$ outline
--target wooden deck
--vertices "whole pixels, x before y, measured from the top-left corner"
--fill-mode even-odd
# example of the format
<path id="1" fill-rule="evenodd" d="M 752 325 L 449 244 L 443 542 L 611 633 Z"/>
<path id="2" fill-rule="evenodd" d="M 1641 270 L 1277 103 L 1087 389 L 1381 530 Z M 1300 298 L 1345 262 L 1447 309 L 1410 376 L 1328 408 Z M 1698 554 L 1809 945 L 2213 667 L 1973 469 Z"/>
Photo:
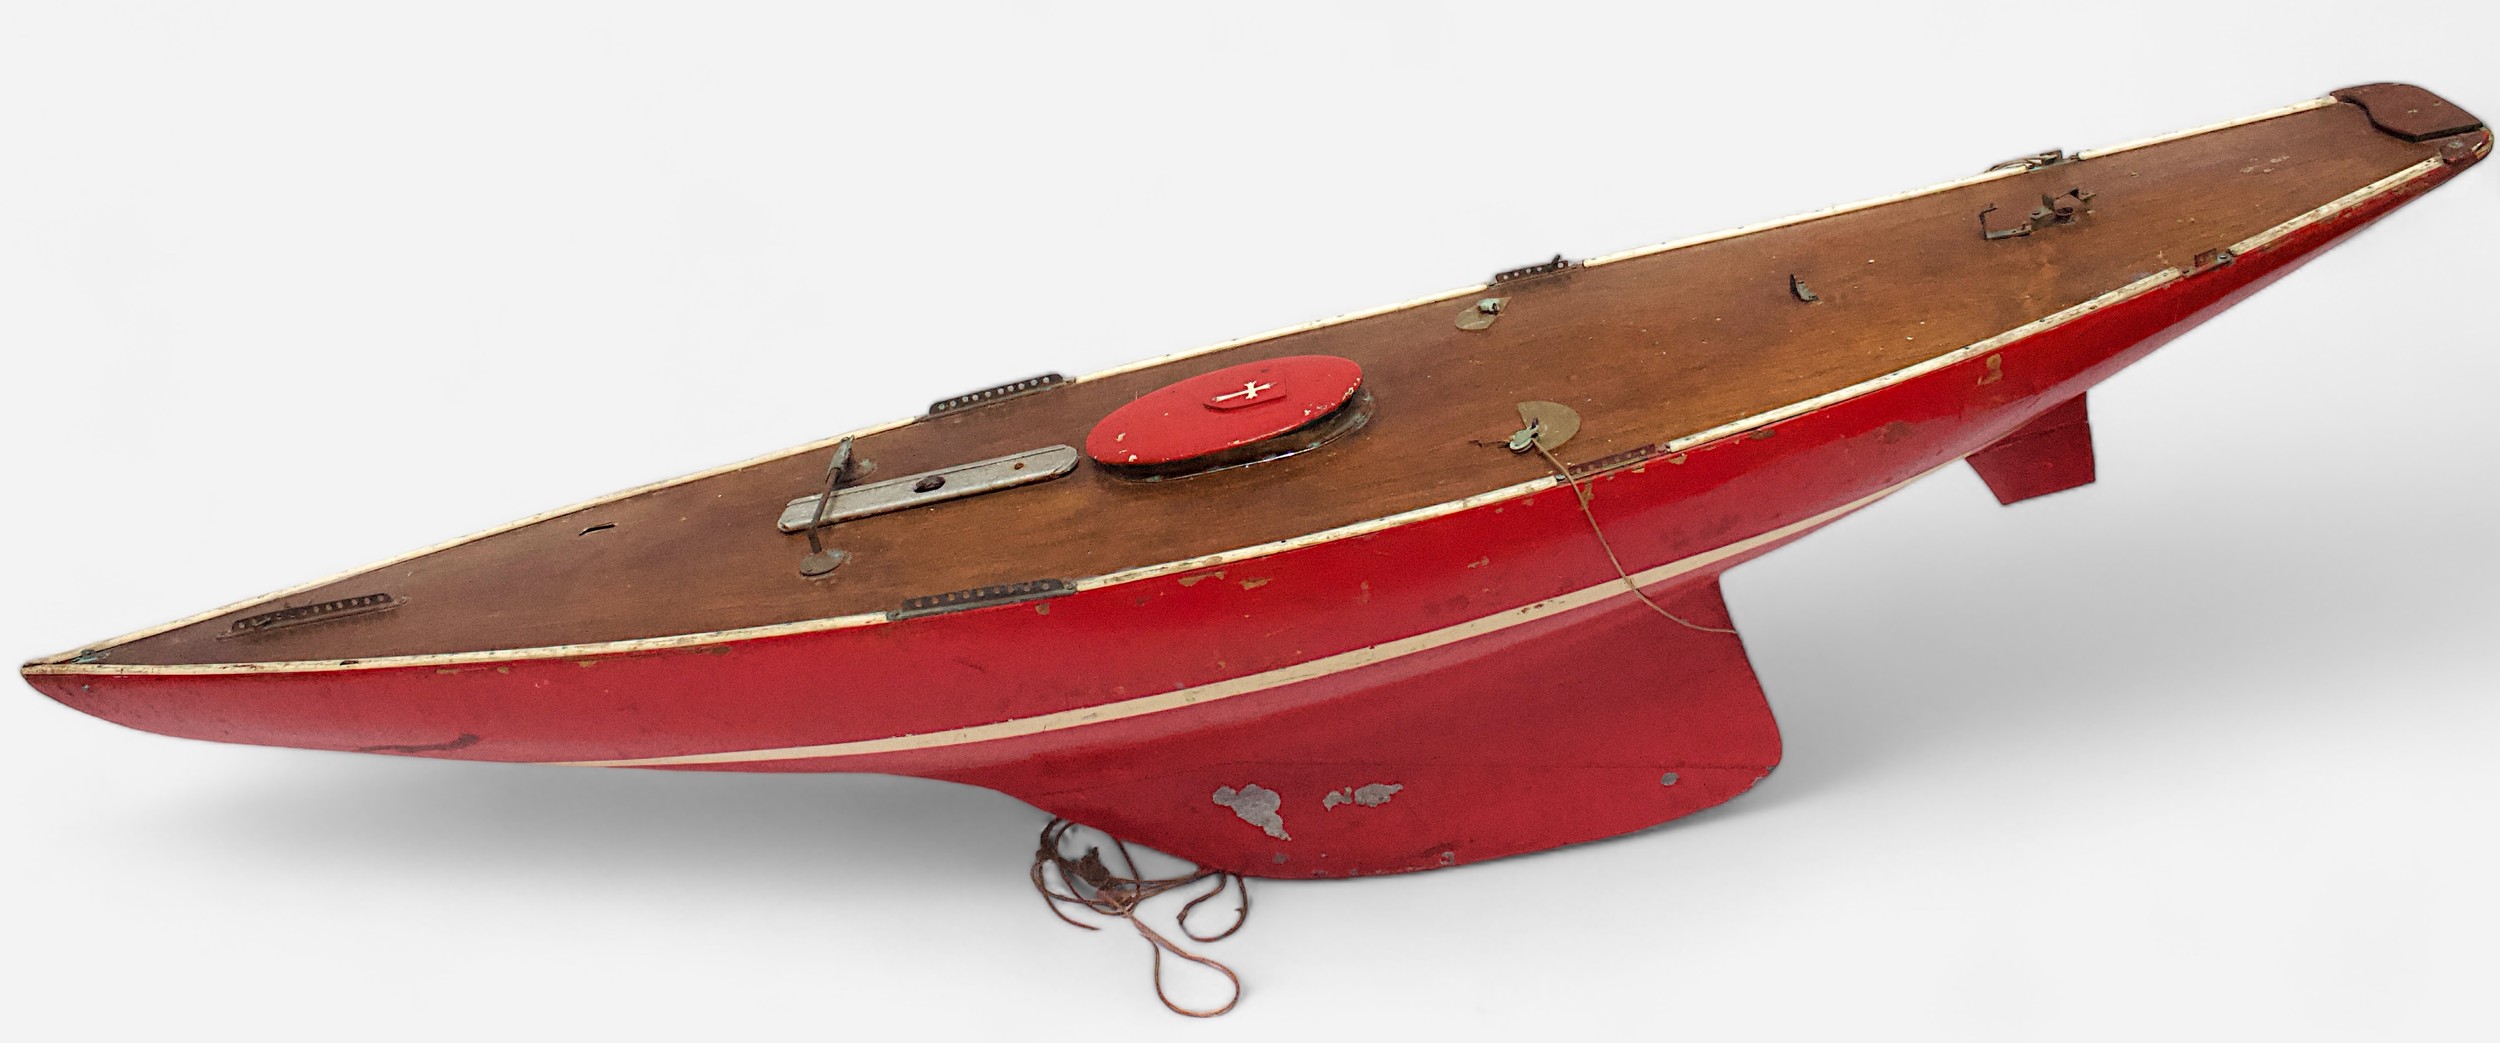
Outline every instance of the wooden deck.
<path id="1" fill-rule="evenodd" d="M 1545 398 L 1577 408 L 1586 424 L 1563 456 L 1583 462 L 1707 429 L 1852 385 L 2009 330 L 2248 237 L 2432 156 L 2439 148 L 2378 132 L 2356 105 L 2336 104 L 1791 225 L 1619 261 L 1068 385 L 871 434 L 856 443 L 878 479 L 1054 444 L 1080 445 L 1096 420 L 1131 398 L 1186 376 L 1277 354 L 1335 354 L 1361 362 L 1378 409 L 1368 428 L 1316 452 L 1235 470 L 1146 485 L 1113 478 L 1088 465 L 1057 481 L 839 525 L 828 537 L 853 557 L 824 581 L 797 573 L 807 540 L 774 527 L 784 502 L 817 491 L 828 454 L 810 451 L 568 513 L 306 591 L 282 602 L 299 605 L 387 590 L 405 606 L 356 620 L 222 639 L 231 620 L 281 603 L 237 611 L 112 648 L 110 663 L 143 664 L 340 659 L 598 642 L 720 630 L 887 610 L 909 597 L 1027 579 L 1088 577 L 1293 537 L 1474 495 L 1547 474 L 1543 460 L 1478 445 L 1517 428 L 1514 402 Z M 1999 225 L 2019 223 L 2042 195 L 2079 187 L 2093 194 L 2082 222 L 2018 239 L 1983 241 L 1975 215 L 1993 203 Z M 1463 332 L 1452 320 L 1479 295 L 1511 298 L 1492 329 Z M 1792 272 L 1823 299 L 1808 305 L 1789 293 Z"/>

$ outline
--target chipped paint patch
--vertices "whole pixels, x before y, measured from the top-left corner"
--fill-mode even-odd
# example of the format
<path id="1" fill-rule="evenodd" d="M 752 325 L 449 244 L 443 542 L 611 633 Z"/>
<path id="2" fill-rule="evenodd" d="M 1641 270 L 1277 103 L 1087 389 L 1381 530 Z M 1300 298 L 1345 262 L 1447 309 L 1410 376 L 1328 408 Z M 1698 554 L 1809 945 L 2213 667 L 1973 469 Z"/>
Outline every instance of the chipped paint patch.
<path id="1" fill-rule="evenodd" d="M 1273 864 L 1286 864 L 1289 860 L 1289 856 L 1283 852 L 1275 852 L 1272 857 Z"/>
<path id="2" fill-rule="evenodd" d="M 1276 792 L 1254 784 L 1249 784 L 1237 790 L 1229 786 L 1219 787 L 1212 795 L 1213 802 L 1230 809 L 1242 820 L 1261 829 L 1269 836 L 1283 840 L 1291 840 L 1279 813 L 1282 797 Z"/>
<path id="3" fill-rule="evenodd" d="M 1190 587 L 1210 577 L 1219 579 L 1224 578 L 1224 570 L 1217 570 L 1210 573 L 1204 573 L 1179 577 L 1178 582 L 1185 587 Z"/>
<path id="4" fill-rule="evenodd" d="M 1375 783 L 1358 787 L 1335 790 L 1325 795 L 1322 803 L 1325 811 L 1341 804 L 1354 804 L 1365 807 L 1377 807 L 1386 803 L 1397 793 L 1406 788 L 1401 784 L 1385 784 Z"/>
<path id="5" fill-rule="evenodd" d="M 1272 581 L 1272 577 L 1257 577 L 1239 581 L 1244 590 L 1253 590 L 1265 585 Z"/>
<path id="6" fill-rule="evenodd" d="M 2002 363 L 2002 356 L 1998 354 L 1992 354 L 1985 359 L 1986 373 L 1977 380 L 1978 386 L 1984 386 L 1998 381 L 2003 378 Z"/>
<path id="7" fill-rule="evenodd" d="M 1680 780 L 1680 775 L 1676 772 L 1668 772 L 1662 775 L 1660 782 L 1662 786 L 1675 786 Z"/>

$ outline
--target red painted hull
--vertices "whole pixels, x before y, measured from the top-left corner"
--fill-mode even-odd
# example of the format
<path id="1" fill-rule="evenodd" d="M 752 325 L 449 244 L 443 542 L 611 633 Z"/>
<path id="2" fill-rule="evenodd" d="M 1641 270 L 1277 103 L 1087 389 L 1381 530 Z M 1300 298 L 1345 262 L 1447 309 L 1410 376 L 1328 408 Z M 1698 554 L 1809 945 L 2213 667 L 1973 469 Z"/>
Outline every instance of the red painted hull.
<path id="1" fill-rule="evenodd" d="M 2261 249 L 1965 360 L 1741 435 L 1589 479 L 1593 508 L 1631 571 L 1692 563 L 1646 588 L 1683 626 L 1626 597 L 1567 489 L 1487 504 L 1379 532 L 1304 546 L 1211 569 L 1086 589 L 1070 596 L 873 625 L 627 654 L 275 672 L 30 674 L 44 692 L 81 711 L 153 732 L 211 740 L 496 761 L 613 761 L 723 754 L 749 758 L 674 766 L 734 770 L 891 772 L 978 784 L 1210 866 L 1260 876 L 1349 876 L 1451 865 L 1629 832 L 1710 806 L 1745 790 L 1778 763 L 1778 734 L 1717 596 L 1717 574 L 1926 473 L 1989 447 L 2377 217 L 2454 175 L 2450 166 L 2292 233 Z"/>

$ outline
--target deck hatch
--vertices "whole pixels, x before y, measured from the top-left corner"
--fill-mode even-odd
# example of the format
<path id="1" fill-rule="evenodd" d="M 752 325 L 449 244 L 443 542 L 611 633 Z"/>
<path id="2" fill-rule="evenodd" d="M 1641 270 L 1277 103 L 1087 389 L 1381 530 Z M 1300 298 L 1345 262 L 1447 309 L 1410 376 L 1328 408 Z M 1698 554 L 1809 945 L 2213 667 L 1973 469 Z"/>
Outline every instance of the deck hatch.
<path id="1" fill-rule="evenodd" d="M 1138 397 L 1105 416 L 1088 434 L 1084 450 L 1102 469 L 1120 478 L 1151 481 L 1221 470 L 1308 451 L 1361 427 L 1370 415 L 1370 395 L 1364 387 L 1362 367 L 1351 359 L 1325 355 L 1301 355 L 1273 358 L 1232 366 L 1180 380 Z"/>

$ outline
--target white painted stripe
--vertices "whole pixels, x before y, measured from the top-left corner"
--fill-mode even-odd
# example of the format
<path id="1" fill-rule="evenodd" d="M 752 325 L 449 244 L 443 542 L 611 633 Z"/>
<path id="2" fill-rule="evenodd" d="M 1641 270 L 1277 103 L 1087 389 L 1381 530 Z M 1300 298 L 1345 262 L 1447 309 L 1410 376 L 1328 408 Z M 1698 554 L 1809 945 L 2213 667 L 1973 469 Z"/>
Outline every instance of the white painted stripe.
<path id="1" fill-rule="evenodd" d="M 1391 661 L 1631 594 L 1622 579 L 1612 579 L 1562 595 L 1420 634 L 1257 673 L 1155 695 L 952 730 L 828 744 L 657 757 L 554 763 L 590 767 L 648 767 L 722 764 L 860 756 L 1001 740 L 1132 718 L 1225 700 Z M 1917 480 L 1913 479 L 1781 528 L 1631 575 L 1636 584 L 1648 586 L 1682 576 L 1836 520 Z"/>
<path id="2" fill-rule="evenodd" d="M 2331 96 L 2325 96 L 2240 118 L 2167 134 L 2096 149 L 2085 150 L 2076 154 L 2078 160 L 2098 158 L 2179 140 L 2186 138 L 2339 104 L 2338 100 Z"/>
<path id="3" fill-rule="evenodd" d="M 2445 160 L 2435 156 L 2335 200 L 2241 241 L 2230 248 L 2234 256 L 2251 253 L 2307 227 L 2329 219 L 2354 206 L 2409 183 L 2447 165 Z"/>
<path id="4" fill-rule="evenodd" d="M 179 675 L 298 672 L 476 665 L 666 650 L 888 623 L 882 612 L 661 637 L 500 650 L 335 660 L 156 665 L 73 664 L 67 661 L 87 650 L 106 649 L 277 600 L 525 526 L 621 499 L 833 446 L 842 439 L 899 428 L 916 419 L 899 420 L 682 477 L 648 484 L 445 542 L 393 558 L 27 663 L 22 673 L 76 675 Z M 2182 276 L 2172 268 L 2060 312 L 1890 374 L 1670 441 L 1665 451 L 1671 453 L 1798 416 L 1957 363 L 2146 292 Z M 1081 591 L 1243 561 L 1390 529 L 1540 492 L 1560 484 L 1559 478 L 1546 477 L 1335 529 L 1077 580 Z M 1432 297 L 1297 326 L 1082 377 L 1088 379 L 1462 296 L 1488 288 L 1481 284 Z M 2266 241 L 2427 173 L 2440 164 L 2428 160 L 2247 241 Z M 2090 153 L 2100 155 L 2278 117 L 2334 103 L 2330 97 L 2233 121 Z M 1753 231 L 1940 191 L 2005 175 L 1997 171 L 1912 192 L 1751 227 Z M 1590 263 L 1610 262 L 1743 233 L 1743 229 L 1610 256 Z"/>

